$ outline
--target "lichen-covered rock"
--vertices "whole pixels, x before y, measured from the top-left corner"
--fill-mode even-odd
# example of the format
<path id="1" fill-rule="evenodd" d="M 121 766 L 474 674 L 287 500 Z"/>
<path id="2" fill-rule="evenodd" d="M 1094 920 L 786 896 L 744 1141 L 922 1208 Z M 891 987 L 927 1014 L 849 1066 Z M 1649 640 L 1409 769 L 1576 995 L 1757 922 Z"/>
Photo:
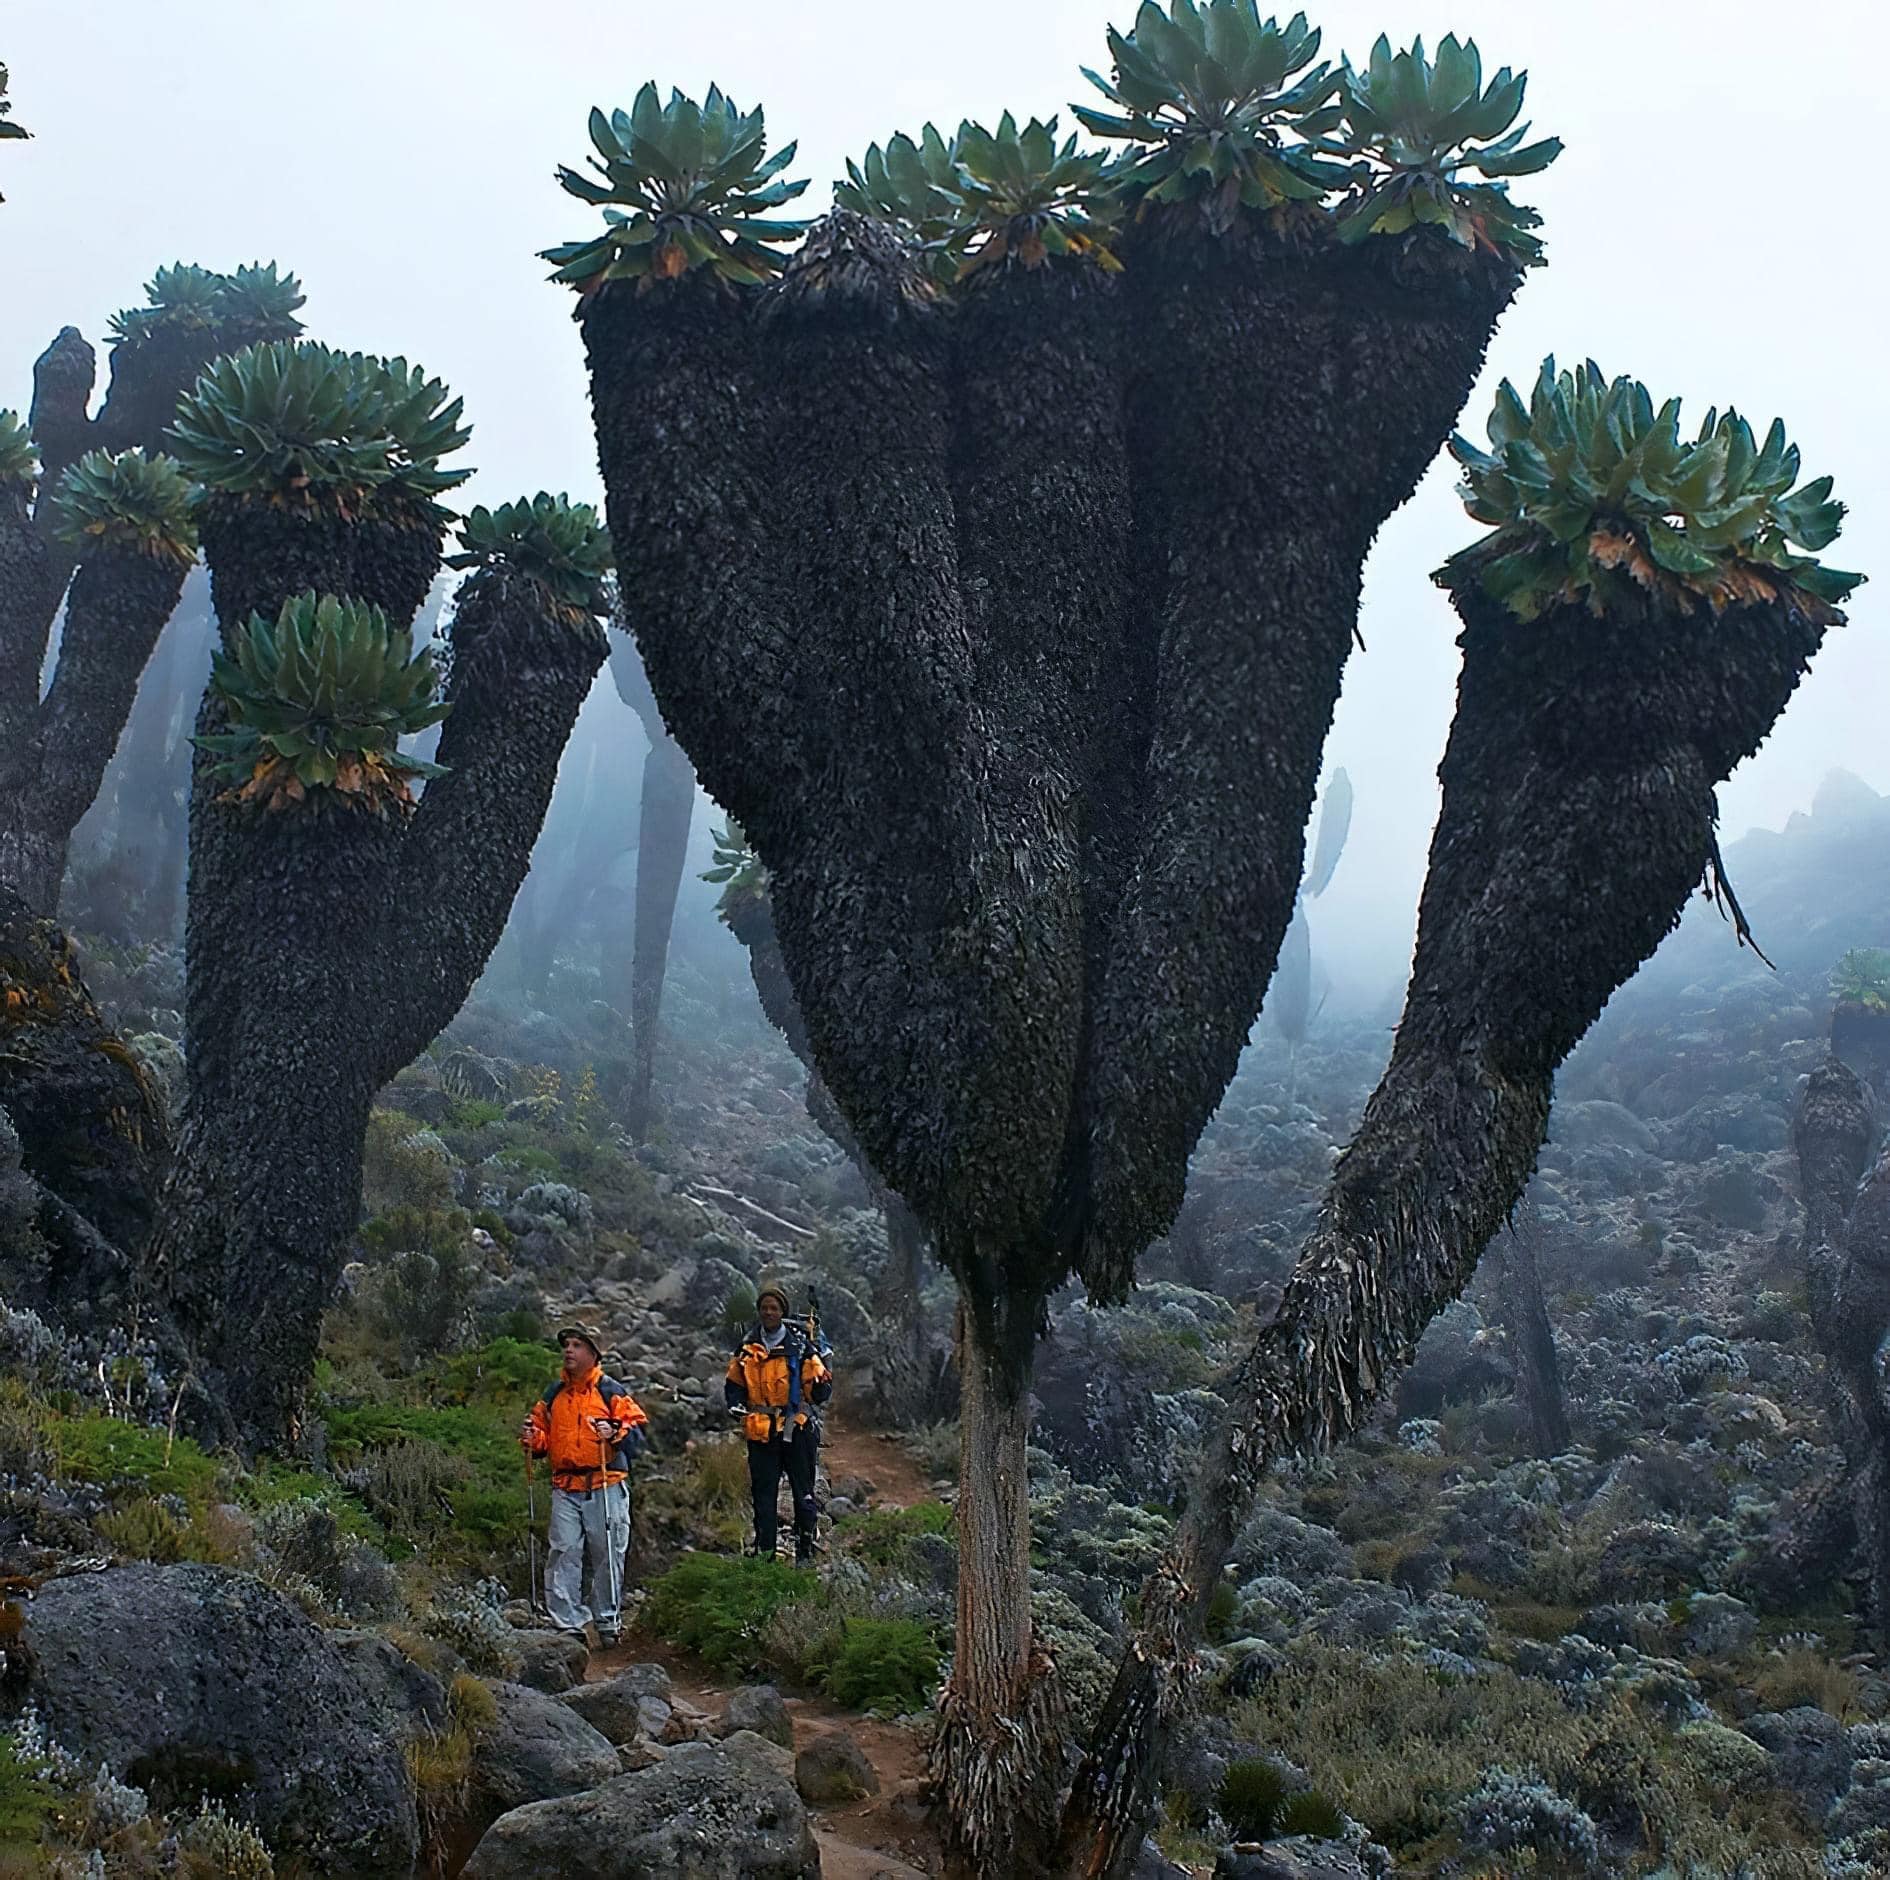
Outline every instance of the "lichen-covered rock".
<path id="1" fill-rule="evenodd" d="M 561 1694 L 564 1702 L 613 1744 L 630 1743 L 652 1720 L 646 1705 L 666 1700 L 672 1684 L 668 1672 L 659 1664 L 635 1664 L 609 1678 L 577 1685 Z M 660 1721 L 667 1721 L 666 1706 Z"/>
<path id="2" fill-rule="evenodd" d="M 1759 1713 L 1747 1718 L 1740 1728 L 1770 1754 L 1773 1781 L 1796 1796 L 1814 1817 L 1822 1817 L 1850 1783 L 1853 1756 L 1843 1723 L 1823 1710 L 1803 1706 L 1781 1711 Z"/>
<path id="3" fill-rule="evenodd" d="M 546 1628 L 521 1630 L 517 1635 L 518 1667 L 514 1675 L 515 1682 L 552 1695 L 568 1692 L 583 1680 L 589 1659 L 589 1649 L 584 1639 L 558 1630 Z"/>
<path id="4" fill-rule="evenodd" d="M 406 1872 L 418 1847 L 418 1826 L 399 1737 L 388 1729 L 389 1687 L 377 1678 L 363 1682 L 343 1652 L 297 1606 L 253 1576 L 207 1565 L 146 1565 L 49 1581 L 26 1608 L 26 1638 L 36 1658 L 30 1695 L 53 1737 L 87 1764 L 102 1763 L 163 1806 L 203 1789 L 237 1789 L 278 1856 L 293 1856 L 324 1876 L 377 1876 Z"/>
<path id="5" fill-rule="evenodd" d="M 683 1744 L 648 1769 L 616 1776 L 584 1792 L 515 1809 L 495 1822 L 482 1838 L 464 1871 L 467 1880 L 539 1880 L 547 1873 L 582 1874 L 589 1880 L 815 1880 L 821 1871 L 819 1851 L 805 1809 L 792 1783 L 759 1757 L 729 1745 Z"/>
<path id="6" fill-rule="evenodd" d="M 793 1721 L 780 1692 L 771 1685 L 741 1687 L 732 1692 L 727 1702 L 718 1732 L 726 1737 L 745 1730 L 786 1748 L 793 1748 Z"/>
<path id="7" fill-rule="evenodd" d="M 861 1796 L 879 1794 L 879 1770 L 874 1770 L 866 1754 L 845 1731 L 822 1731 L 794 1760 L 794 1785 L 804 1801 L 818 1808 L 859 1800 Z"/>
<path id="8" fill-rule="evenodd" d="M 487 1681 L 497 1706 L 497 1717 L 477 1737 L 471 1770 L 467 1819 L 476 1828 L 527 1804 L 574 1795 L 617 1777 L 620 1767 L 614 1746 L 561 1699 L 516 1683 Z"/>

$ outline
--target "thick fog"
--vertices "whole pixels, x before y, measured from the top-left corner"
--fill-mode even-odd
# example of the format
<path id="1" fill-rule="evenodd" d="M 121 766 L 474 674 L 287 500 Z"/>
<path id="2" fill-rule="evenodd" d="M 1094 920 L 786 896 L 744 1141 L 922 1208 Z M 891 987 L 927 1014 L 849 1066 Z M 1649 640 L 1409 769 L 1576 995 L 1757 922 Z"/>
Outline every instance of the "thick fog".
<path id="1" fill-rule="evenodd" d="M 293 11 L 242 0 L 174 0 L 159 12 L 121 0 L 11 0 L 0 39 L 17 115 L 36 141 L 8 146 L 0 237 L 0 405 L 25 405 L 33 359 L 63 323 L 95 339 L 157 265 L 180 258 L 220 267 L 272 256 L 302 275 L 314 336 L 420 360 L 466 396 L 480 472 L 467 499 L 497 501 L 542 487 L 597 494 L 581 355 L 567 294 L 545 284 L 535 250 L 590 230 L 597 216 L 557 189 L 552 166 L 583 156 L 588 107 L 626 103 L 643 78 L 765 102 L 775 141 L 796 137 L 814 211 L 845 156 L 901 127 L 1063 109 L 1087 90 L 1076 67 L 1107 64 L 1104 25 L 1130 23 L 1131 0 L 723 0 L 707 8 L 575 4 L 536 14 L 496 0 L 337 0 Z M 1853 512 L 1832 561 L 1877 571 L 1770 742 L 1723 793 L 1727 835 L 1784 821 L 1837 765 L 1890 792 L 1884 432 L 1890 423 L 1890 379 L 1880 365 L 1886 263 L 1872 202 L 1889 27 L 1868 0 L 1816 0 L 1787 9 L 1740 0 L 1411 4 L 1334 0 L 1318 11 L 1329 51 L 1363 59 L 1376 32 L 1474 33 L 1489 64 L 1530 69 L 1529 117 L 1568 145 L 1560 163 L 1516 188 L 1544 213 L 1550 256 L 1503 323 L 1465 421 L 1479 430 L 1498 377 L 1531 378 L 1544 353 L 1633 372 L 1694 414 L 1732 399 L 1758 424 L 1783 414 L 1811 475 L 1829 471 Z M 1362 629 L 1329 751 L 1358 791 L 1348 851 L 1312 925 L 1335 1005 L 1377 1005 L 1400 977 L 1410 938 L 1455 675 L 1452 615 L 1426 576 L 1471 531 L 1442 462 L 1382 536 L 1368 568 Z M 701 934 L 709 889 L 688 883 L 678 940 Z M 612 697 L 606 724 L 641 753 L 641 732 Z"/>

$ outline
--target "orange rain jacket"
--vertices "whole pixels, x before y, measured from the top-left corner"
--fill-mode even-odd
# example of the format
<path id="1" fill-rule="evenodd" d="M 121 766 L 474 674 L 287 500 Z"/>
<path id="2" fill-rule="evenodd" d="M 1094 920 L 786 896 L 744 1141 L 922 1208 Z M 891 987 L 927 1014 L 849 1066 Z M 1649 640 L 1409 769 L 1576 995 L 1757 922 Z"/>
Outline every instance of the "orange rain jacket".
<path id="1" fill-rule="evenodd" d="M 832 1372 L 825 1360 L 828 1351 L 810 1349 L 799 1326 L 791 1326 L 788 1339 L 771 1351 L 758 1324 L 730 1359 L 725 1375 L 725 1397 L 731 1409 L 745 1409 L 744 1433 L 751 1442 L 768 1442 L 788 1420 L 790 1400 L 788 1344 L 802 1353 L 800 1407 L 794 1419 L 797 1427 L 807 1424 L 811 1408 L 827 1401 L 832 1389 Z"/>
<path id="2" fill-rule="evenodd" d="M 627 1472 L 607 1466 L 618 1445 L 613 1439 L 599 1437 L 590 1427 L 590 1418 L 609 1417 L 626 1430 L 640 1429 L 648 1423 L 647 1415 L 630 1394 L 615 1394 L 607 1400 L 598 1388 L 603 1377 L 600 1365 L 576 1382 L 562 1377 L 548 1406 L 542 1397 L 531 1409 L 530 1451 L 549 1458 L 554 1486 L 572 1492 L 581 1492 L 625 1481 Z"/>

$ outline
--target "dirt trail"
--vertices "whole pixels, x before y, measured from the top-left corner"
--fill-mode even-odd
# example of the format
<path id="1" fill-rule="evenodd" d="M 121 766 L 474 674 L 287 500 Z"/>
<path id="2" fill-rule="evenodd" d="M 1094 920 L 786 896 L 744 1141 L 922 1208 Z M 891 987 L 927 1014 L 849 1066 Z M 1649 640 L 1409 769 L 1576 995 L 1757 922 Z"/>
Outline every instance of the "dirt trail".
<path id="1" fill-rule="evenodd" d="M 912 1729 L 844 1710 L 819 1697 L 785 1696 L 798 1750 L 829 1730 L 846 1735 L 863 1751 L 879 1779 L 879 1793 L 850 1803 L 809 1809 L 821 1852 L 823 1880 L 922 1880 L 943 1870 L 942 1852 L 922 1799 L 926 1753 Z M 836 1401 L 823 1434 L 821 1462 L 832 1484 L 861 1481 L 871 1484 L 868 1507 L 903 1507 L 932 1497 L 931 1483 L 896 1439 L 849 1425 L 844 1403 Z M 727 1678 L 693 1655 L 632 1627 L 615 1650 L 592 1653 L 586 1681 L 605 1680 L 632 1663 L 660 1663 L 669 1673 L 674 1697 L 719 1721 L 732 1690 L 745 1680 Z"/>
<path id="2" fill-rule="evenodd" d="M 935 1498 L 931 1482 L 901 1442 L 887 1432 L 854 1427 L 843 1393 L 838 1394 L 822 1434 L 820 1458 L 830 1482 L 837 1486 L 849 1480 L 862 1480 L 873 1485 L 867 1506 L 901 1508 Z"/>

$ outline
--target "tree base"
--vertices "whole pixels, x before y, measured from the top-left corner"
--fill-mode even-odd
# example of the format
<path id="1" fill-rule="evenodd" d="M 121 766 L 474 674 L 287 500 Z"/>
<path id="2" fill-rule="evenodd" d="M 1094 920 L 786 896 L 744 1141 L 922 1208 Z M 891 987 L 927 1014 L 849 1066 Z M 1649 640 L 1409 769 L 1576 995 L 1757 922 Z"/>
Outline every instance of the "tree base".
<path id="1" fill-rule="evenodd" d="M 972 1880 L 1015 1880 L 1016 1876 L 1051 1872 L 1057 1820 L 1058 1748 L 1064 1737 L 1065 1705 L 1054 1662 L 1041 1646 L 1033 1642 L 1026 1680 L 1009 1710 L 996 1716 L 975 1712 L 955 1688 L 948 1687 L 939 1702 L 939 1725 L 930 1760 L 934 1797 L 942 1808 L 954 1870 Z"/>

